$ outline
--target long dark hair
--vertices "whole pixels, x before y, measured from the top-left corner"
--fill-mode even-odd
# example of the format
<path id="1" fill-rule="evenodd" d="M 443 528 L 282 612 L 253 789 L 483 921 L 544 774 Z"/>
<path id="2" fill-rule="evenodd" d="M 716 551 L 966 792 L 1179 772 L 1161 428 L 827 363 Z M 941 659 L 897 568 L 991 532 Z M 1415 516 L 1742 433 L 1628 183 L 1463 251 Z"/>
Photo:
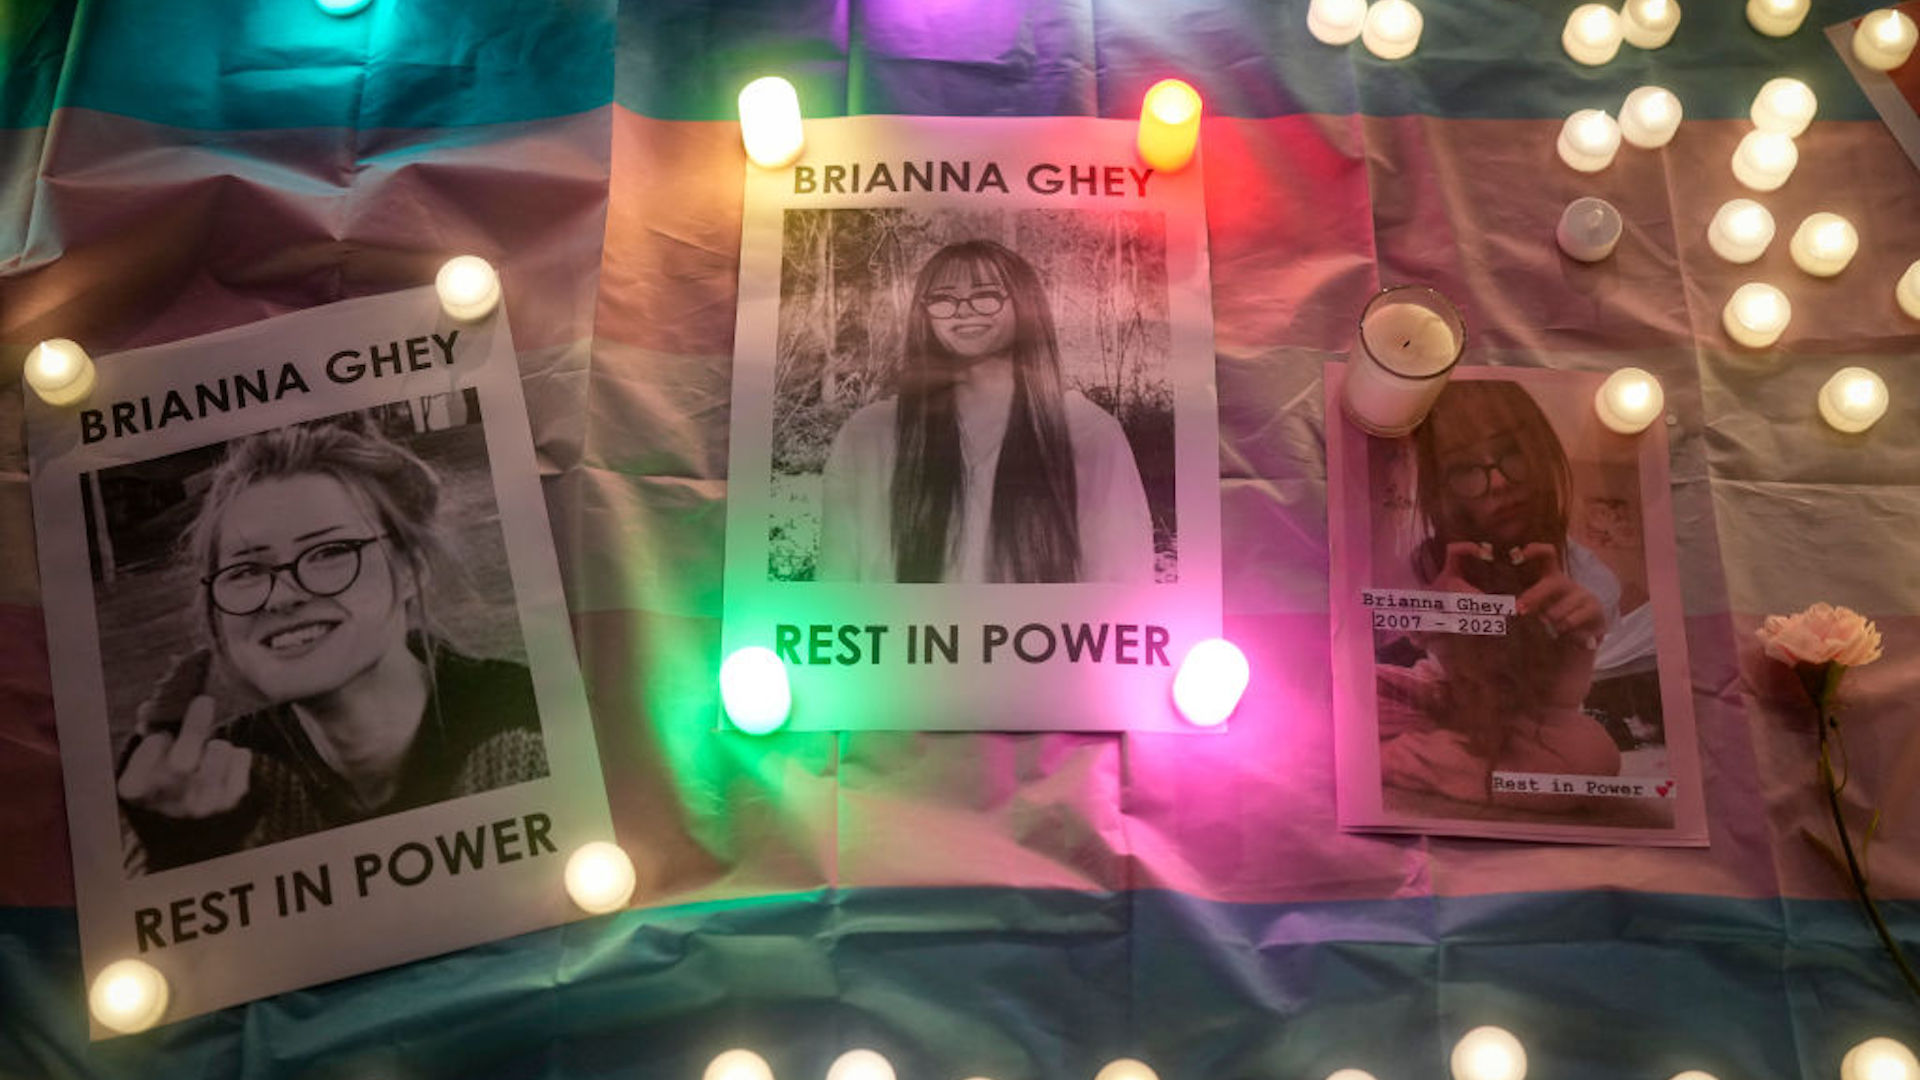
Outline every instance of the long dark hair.
<path id="1" fill-rule="evenodd" d="M 1058 346 L 1051 311 L 1037 272 L 1019 255 L 993 241 L 973 240 L 948 245 L 932 255 L 918 276 L 906 331 L 896 414 L 896 452 L 891 487 L 891 529 L 897 581 L 934 583 L 942 579 L 948 556 L 960 534 L 966 471 L 954 401 L 954 372 L 950 356 L 935 335 L 923 304 L 932 289 L 955 273 L 987 275 L 1003 284 L 1014 312 L 1013 395 L 995 476 L 989 529 L 988 580 L 1012 582 L 1065 582 L 1078 580 L 1081 559 L 1074 461 L 1065 416 Z"/>
<path id="2" fill-rule="evenodd" d="M 1471 424 L 1489 433 L 1511 431 L 1516 447 L 1534 471 L 1529 478 L 1529 536 L 1534 540 L 1553 544 L 1564 566 L 1573 479 L 1567 455 L 1550 422 L 1530 394 L 1516 382 L 1501 380 L 1474 380 L 1449 383 L 1437 398 L 1429 418 L 1415 431 L 1416 475 L 1416 526 L 1420 540 L 1415 549 L 1415 570 L 1423 580 L 1431 581 L 1443 567 L 1448 542 L 1486 539 L 1466 534 L 1456 496 L 1448 491 L 1438 458 L 1437 427 Z"/>

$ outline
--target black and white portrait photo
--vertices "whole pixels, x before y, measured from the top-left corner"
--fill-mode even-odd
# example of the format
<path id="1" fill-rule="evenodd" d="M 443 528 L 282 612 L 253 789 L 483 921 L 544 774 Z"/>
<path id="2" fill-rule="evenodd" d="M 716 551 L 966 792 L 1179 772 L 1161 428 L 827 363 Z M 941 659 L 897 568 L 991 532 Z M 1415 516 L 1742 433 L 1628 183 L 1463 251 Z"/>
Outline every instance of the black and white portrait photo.
<path id="1" fill-rule="evenodd" d="M 469 392 L 409 400 L 262 432 L 81 477 L 98 611 L 130 873 L 156 871 L 547 775 L 546 761 L 495 505 L 477 396 Z"/>
<path id="2" fill-rule="evenodd" d="M 1158 212 L 1043 210 L 957 212 L 890 208 L 786 211 L 773 448 L 775 502 L 769 526 L 769 576 L 783 581 L 1072 583 L 1177 581 L 1173 421 L 1164 216 Z"/>

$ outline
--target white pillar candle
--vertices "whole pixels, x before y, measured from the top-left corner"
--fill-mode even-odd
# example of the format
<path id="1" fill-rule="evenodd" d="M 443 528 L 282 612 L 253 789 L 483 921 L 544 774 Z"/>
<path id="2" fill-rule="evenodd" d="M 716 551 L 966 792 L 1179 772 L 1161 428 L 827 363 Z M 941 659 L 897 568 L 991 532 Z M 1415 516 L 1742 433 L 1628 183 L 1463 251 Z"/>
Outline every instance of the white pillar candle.
<path id="1" fill-rule="evenodd" d="M 1782 187 L 1797 166 L 1798 151 L 1791 137 L 1777 132 L 1753 131 L 1744 136 L 1738 145 L 1732 160 L 1733 174 L 1740 183 L 1754 191 L 1769 192 Z"/>
<path id="2" fill-rule="evenodd" d="M 1884 1037 L 1874 1037 L 1857 1044 L 1843 1058 L 1840 1070 L 1840 1080 L 1920 1080 L 1920 1063 L 1909 1048 L 1899 1041 Z"/>
<path id="3" fill-rule="evenodd" d="M 1793 137 L 1799 136 L 1815 116 L 1817 109 L 1817 99 L 1812 90 L 1803 82 L 1794 78 L 1783 77 L 1770 80 L 1759 91 L 1750 108 L 1751 119 L 1759 130 L 1777 132 Z"/>
<path id="4" fill-rule="evenodd" d="M 1810 9 L 1810 0 L 1748 0 L 1746 11 L 1748 22 L 1760 33 L 1774 37 L 1784 37 L 1792 34 L 1800 27 Z"/>
<path id="5" fill-rule="evenodd" d="M 1896 298 L 1899 305 L 1905 313 L 1915 319 L 1920 320 L 1920 259 L 1910 265 L 1896 284 Z"/>
<path id="6" fill-rule="evenodd" d="M 1622 434 L 1636 434 L 1645 429 L 1664 410 L 1664 395 L 1660 382 L 1649 373 L 1636 367 L 1626 367 L 1615 371 L 1606 379 L 1596 393 L 1595 402 L 1596 413 L 1607 428 Z"/>
<path id="7" fill-rule="evenodd" d="M 1556 230 L 1556 239 L 1559 246 L 1568 256 L 1582 262 L 1596 262 L 1606 258 L 1613 252 L 1622 234 L 1623 226 L 1621 215 L 1610 203 L 1596 197 L 1582 197 L 1571 202 L 1564 211 Z"/>
<path id="8" fill-rule="evenodd" d="M 1791 305 L 1784 293 L 1770 284 L 1751 282 L 1742 285 L 1736 290 L 1723 309 L 1723 326 L 1734 341 L 1749 348 L 1766 348 L 1778 340 L 1791 320 Z"/>
<path id="9" fill-rule="evenodd" d="M 1438 292 L 1421 286 L 1400 286 L 1377 293 L 1363 311 L 1358 347 L 1348 362 L 1342 396 L 1342 410 L 1357 426 L 1377 436 L 1392 437 L 1407 434 L 1423 420 L 1461 354 L 1465 339 L 1464 326 L 1455 307 Z"/>
<path id="10" fill-rule="evenodd" d="M 1494 1026 L 1482 1026 L 1469 1031 L 1457 1042 L 1450 1056 L 1450 1071 L 1454 1080 L 1523 1080 L 1527 1073 L 1527 1060 L 1523 1045 L 1509 1030 Z"/>
<path id="11" fill-rule="evenodd" d="M 1818 398 L 1818 408 L 1823 419 L 1836 430 L 1845 433 L 1858 433 L 1867 430 L 1885 414 L 1889 401 L 1888 390 L 1883 380 L 1873 371 L 1859 367 L 1845 367 L 1834 373 L 1821 388 Z"/>
<path id="12" fill-rule="evenodd" d="M 1360 36 L 1367 12 L 1367 0 L 1311 0 L 1307 18 L 1309 31 L 1317 40 L 1330 45 L 1347 45 Z"/>
<path id="13" fill-rule="evenodd" d="M 462 322 L 477 322 L 484 319 L 496 309 L 502 297 L 499 275 L 487 261 L 477 256 L 463 255 L 449 259 L 437 272 L 435 286 L 443 309 L 449 318 Z"/>
<path id="14" fill-rule="evenodd" d="M 94 363 L 82 347 L 67 338 L 43 340 L 30 351 L 25 361 L 23 372 L 25 381 L 43 401 L 50 405 L 61 406 L 73 405 L 89 397 L 95 385 L 97 376 Z"/>
<path id="15" fill-rule="evenodd" d="M 1754 262 L 1765 252 L 1775 235 L 1775 222 L 1770 212 L 1757 202 L 1743 198 L 1728 201 L 1719 208 L 1711 222 L 1708 232 L 1709 245 L 1716 254 L 1730 263 L 1741 264 Z"/>
<path id="16" fill-rule="evenodd" d="M 1642 49 L 1654 49 L 1666 45 L 1672 38 L 1681 18 L 1681 10 L 1677 0 L 1627 0 L 1620 11 L 1623 36 L 1626 43 Z"/>
<path id="17" fill-rule="evenodd" d="M 1618 123 L 1624 140 L 1642 149 L 1656 149 L 1670 142 L 1682 121 L 1683 109 L 1677 96 L 1663 87 L 1647 85 L 1639 87 L 1629 93 L 1622 106 Z"/>
<path id="18" fill-rule="evenodd" d="M 1818 277 L 1832 277 L 1845 269 L 1858 250 L 1859 238 L 1856 228 L 1845 218 L 1829 212 L 1816 212 L 1803 219 L 1790 241 L 1790 252 L 1795 264 L 1808 274 Z"/>
<path id="19" fill-rule="evenodd" d="M 1562 36 L 1563 48 L 1572 59 L 1585 65 L 1596 66 L 1610 61 L 1617 53 L 1623 38 L 1620 16 L 1612 9 L 1596 2 L 1578 6 L 1568 18 Z"/>
<path id="20" fill-rule="evenodd" d="M 1582 172 L 1597 172 L 1612 164 L 1622 137 L 1620 126 L 1602 110 L 1584 109 L 1571 114 L 1564 123 L 1557 145 L 1558 155 L 1569 167 Z"/>
<path id="21" fill-rule="evenodd" d="M 1369 51 L 1383 59 L 1399 59 L 1411 54 L 1417 46 L 1423 29 L 1423 17 L 1417 8 L 1406 0 L 1375 0 L 1367 10 L 1362 33 L 1362 42 Z"/>
<path id="22" fill-rule="evenodd" d="M 1913 19 L 1897 9 L 1888 8 L 1871 12 L 1860 20 L 1852 40 L 1853 53 L 1860 63 L 1874 70 L 1887 71 L 1900 67 L 1911 57 L 1920 34 Z"/>
<path id="23" fill-rule="evenodd" d="M 789 81 L 778 76 L 765 76 L 749 82 L 738 94 L 737 102 L 744 150 L 747 156 L 755 165 L 769 169 L 783 168 L 798 159 L 804 148 L 804 129 L 797 91 Z"/>

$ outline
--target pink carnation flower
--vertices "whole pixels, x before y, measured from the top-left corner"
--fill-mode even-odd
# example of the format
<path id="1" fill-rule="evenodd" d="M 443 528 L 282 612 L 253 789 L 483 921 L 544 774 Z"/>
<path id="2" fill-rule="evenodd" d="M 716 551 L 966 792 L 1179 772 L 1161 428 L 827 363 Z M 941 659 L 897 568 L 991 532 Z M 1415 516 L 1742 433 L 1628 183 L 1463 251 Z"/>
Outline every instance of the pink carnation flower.
<path id="1" fill-rule="evenodd" d="M 1816 603 L 1801 612 L 1790 616 L 1770 615 L 1756 633 L 1769 657 L 1793 665 L 1818 665 L 1831 662 L 1851 668 L 1872 662 L 1881 656 L 1881 636 L 1874 624 L 1853 610 L 1824 603 Z"/>

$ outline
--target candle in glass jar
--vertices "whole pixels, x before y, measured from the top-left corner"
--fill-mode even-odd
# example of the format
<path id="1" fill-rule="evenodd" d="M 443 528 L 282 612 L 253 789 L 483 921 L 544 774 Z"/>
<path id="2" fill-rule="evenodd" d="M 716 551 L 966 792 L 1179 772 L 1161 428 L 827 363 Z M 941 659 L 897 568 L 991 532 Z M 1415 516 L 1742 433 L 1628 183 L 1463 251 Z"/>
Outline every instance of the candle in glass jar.
<path id="1" fill-rule="evenodd" d="M 1583 172 L 1597 172 L 1607 167 L 1614 159 L 1621 140 L 1621 128 L 1604 110 L 1584 109 L 1571 114 L 1564 123 L 1557 147 L 1560 158 L 1570 167 Z"/>
<path id="2" fill-rule="evenodd" d="M 1644 149 L 1657 149 L 1671 141 L 1682 119 L 1683 109 L 1677 97 L 1669 90 L 1656 86 L 1641 86 L 1628 95 L 1620 110 L 1619 126 L 1625 141 Z"/>
<path id="3" fill-rule="evenodd" d="M 1736 290 L 1723 309 L 1723 326 L 1734 341 L 1749 348 L 1766 348 L 1778 340 L 1791 320 L 1791 305 L 1785 295 L 1776 287 L 1763 283 L 1751 282 L 1742 285 Z"/>
<path id="4" fill-rule="evenodd" d="M 1362 31 L 1362 44 L 1377 57 L 1390 60 L 1403 58 L 1411 54 L 1417 46 L 1423 29 L 1423 17 L 1416 7 L 1407 0 L 1375 0 L 1368 9 Z"/>
<path id="5" fill-rule="evenodd" d="M 1330 45 L 1347 45 L 1360 36 L 1367 12 L 1367 0 L 1312 0 L 1308 12 L 1308 29 L 1317 40 Z"/>
<path id="6" fill-rule="evenodd" d="M 1605 64 L 1616 55 L 1623 39 L 1623 33 L 1620 16 L 1612 9 L 1601 4 L 1589 3 L 1577 7 L 1570 15 L 1563 30 L 1562 43 L 1567 54 L 1577 62 L 1591 66 Z"/>
<path id="7" fill-rule="evenodd" d="M 1858 366 L 1839 369 L 1822 387 L 1817 398 L 1820 415 L 1830 426 L 1843 433 L 1860 433 L 1870 427 L 1884 415 L 1890 401 L 1885 382 L 1873 371 Z"/>
<path id="8" fill-rule="evenodd" d="M 1905 313 L 1915 319 L 1920 320 L 1920 260 L 1916 260 L 1905 271 L 1896 286 L 1896 298 L 1899 305 Z"/>
<path id="9" fill-rule="evenodd" d="M 1859 240 L 1857 231 L 1847 219 L 1831 212 L 1817 212 L 1804 219 L 1790 240 L 1790 253 L 1797 266 L 1808 274 L 1819 277 L 1832 277 L 1845 269 L 1858 250 Z"/>
<path id="10" fill-rule="evenodd" d="M 1556 239 L 1559 247 L 1570 257 L 1583 262 L 1596 262 L 1606 258 L 1613 252 L 1623 232 L 1622 218 L 1616 208 L 1604 200 L 1593 197 L 1582 197 L 1567 205 L 1556 229 Z"/>
<path id="11" fill-rule="evenodd" d="M 1635 367 L 1627 367 L 1615 371 L 1607 378 L 1596 393 L 1595 406 L 1597 415 L 1610 430 L 1623 434 L 1635 434 L 1645 429 L 1664 410 L 1664 395 L 1660 383 L 1650 373 Z"/>
<path id="12" fill-rule="evenodd" d="M 1460 355 L 1465 341 L 1464 326 L 1454 305 L 1435 290 L 1418 286 L 1399 286 L 1375 294 L 1362 315 L 1358 347 L 1348 362 L 1342 393 L 1342 410 L 1356 425 L 1373 434 L 1389 437 L 1407 434 L 1423 420 Z"/>
<path id="13" fill-rule="evenodd" d="M 1888 71 L 1903 66 L 1913 53 L 1920 34 L 1913 19 L 1898 10 L 1887 8 L 1872 12 L 1862 18 L 1852 39 L 1852 48 L 1855 58 L 1866 67 L 1879 71 Z"/>
<path id="14" fill-rule="evenodd" d="M 1749 199 L 1733 199 L 1722 205 L 1713 218 L 1708 231 L 1709 245 L 1716 254 L 1730 263 L 1742 264 L 1754 262 L 1764 253 L 1774 237 L 1776 227 L 1773 217 L 1765 207 Z"/>
<path id="15" fill-rule="evenodd" d="M 1750 189 L 1761 192 L 1774 191 L 1785 183 L 1797 166 L 1798 151 L 1791 137 L 1777 132 L 1753 131 L 1743 137 L 1732 159 L 1733 174 L 1738 181 Z"/>
<path id="16" fill-rule="evenodd" d="M 1804 82 L 1794 78 L 1783 77 L 1770 80 L 1759 91 L 1750 108 L 1750 117 L 1759 130 L 1777 132 L 1796 138 L 1805 130 L 1817 111 L 1817 100 L 1813 92 Z"/>
<path id="17" fill-rule="evenodd" d="M 1771 37 L 1783 37 L 1793 34 L 1801 25 L 1810 9 L 1810 0 L 1748 0 L 1746 11 L 1748 22 L 1758 31 Z"/>
<path id="18" fill-rule="evenodd" d="M 1627 0 L 1620 12 L 1622 32 L 1626 43 L 1642 49 L 1655 49 L 1665 45 L 1672 39 L 1681 17 L 1681 10 L 1677 0 Z"/>

